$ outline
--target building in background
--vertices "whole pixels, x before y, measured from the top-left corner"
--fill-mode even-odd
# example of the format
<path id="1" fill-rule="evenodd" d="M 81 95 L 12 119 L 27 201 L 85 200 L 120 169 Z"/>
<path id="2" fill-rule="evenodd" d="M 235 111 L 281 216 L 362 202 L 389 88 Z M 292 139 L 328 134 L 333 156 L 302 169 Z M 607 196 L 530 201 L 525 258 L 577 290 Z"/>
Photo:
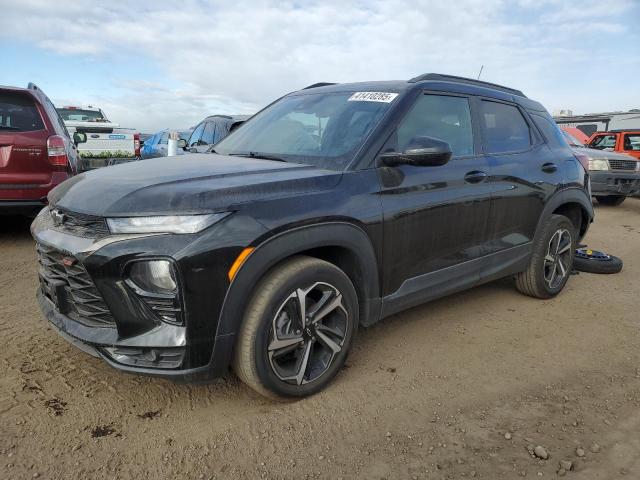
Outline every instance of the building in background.
<path id="1" fill-rule="evenodd" d="M 554 112 L 554 119 L 560 127 L 568 127 L 577 128 L 587 135 L 590 136 L 597 131 L 626 130 L 635 130 L 640 129 L 640 109 L 633 109 L 626 112 L 614 112 L 596 113 L 581 115 L 573 115 L 571 110 L 562 110 Z"/>

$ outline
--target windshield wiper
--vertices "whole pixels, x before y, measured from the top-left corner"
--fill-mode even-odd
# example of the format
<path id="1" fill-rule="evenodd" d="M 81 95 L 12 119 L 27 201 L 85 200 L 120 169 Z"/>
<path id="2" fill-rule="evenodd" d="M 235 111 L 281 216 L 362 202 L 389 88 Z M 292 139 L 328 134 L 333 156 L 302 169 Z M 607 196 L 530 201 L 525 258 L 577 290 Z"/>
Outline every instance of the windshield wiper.
<path id="1" fill-rule="evenodd" d="M 258 159 L 271 160 L 275 161 L 286 162 L 286 160 L 280 157 L 275 156 L 256 152 L 249 151 L 251 152 L 234 153 L 230 153 L 226 155 L 233 156 L 241 156 L 249 158 L 254 158 Z"/>
<path id="2" fill-rule="evenodd" d="M 0 125 L 0 129 L 13 130 L 20 130 L 20 128 L 19 127 L 9 126 Z"/>

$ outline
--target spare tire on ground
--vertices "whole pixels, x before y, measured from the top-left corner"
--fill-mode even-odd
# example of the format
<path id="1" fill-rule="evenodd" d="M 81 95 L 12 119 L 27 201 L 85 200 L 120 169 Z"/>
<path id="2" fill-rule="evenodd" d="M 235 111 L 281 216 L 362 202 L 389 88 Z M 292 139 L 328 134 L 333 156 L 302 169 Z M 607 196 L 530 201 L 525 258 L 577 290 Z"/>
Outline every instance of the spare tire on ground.
<path id="1" fill-rule="evenodd" d="M 575 251 L 574 258 L 573 268 L 579 271 L 591 273 L 606 274 L 611 274 L 620 272 L 623 266 L 623 262 L 620 258 L 598 251 L 585 248 L 580 248 Z"/>

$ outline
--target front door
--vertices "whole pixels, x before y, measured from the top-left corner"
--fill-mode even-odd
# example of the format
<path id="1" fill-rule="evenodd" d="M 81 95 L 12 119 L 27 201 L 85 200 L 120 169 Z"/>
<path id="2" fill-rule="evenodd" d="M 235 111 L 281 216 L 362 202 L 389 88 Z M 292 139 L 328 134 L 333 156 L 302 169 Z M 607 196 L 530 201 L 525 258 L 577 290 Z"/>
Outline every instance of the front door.
<path id="1" fill-rule="evenodd" d="M 490 203 L 490 189 L 486 182 L 488 175 L 488 163 L 484 158 L 476 156 L 475 138 L 469 98 L 465 96 L 424 93 L 419 96 L 383 149 L 383 152 L 396 151 L 401 152 L 412 148 L 412 140 L 417 137 L 426 136 L 446 141 L 452 148 L 453 158 L 443 166 L 420 167 L 407 165 L 392 167 L 382 166 L 378 168 L 384 219 L 384 292 L 387 297 L 386 315 L 424 300 L 430 289 L 434 295 L 441 289 L 454 290 L 472 285 L 479 277 L 477 259 L 482 256 Z"/>

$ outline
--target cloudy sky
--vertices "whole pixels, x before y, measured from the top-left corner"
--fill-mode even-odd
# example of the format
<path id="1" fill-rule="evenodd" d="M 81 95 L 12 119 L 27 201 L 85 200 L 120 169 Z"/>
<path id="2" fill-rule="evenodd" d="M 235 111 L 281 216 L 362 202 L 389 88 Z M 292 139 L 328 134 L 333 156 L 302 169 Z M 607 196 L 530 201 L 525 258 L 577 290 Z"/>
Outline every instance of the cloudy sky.
<path id="1" fill-rule="evenodd" d="M 382 79 L 406 79 L 426 71 L 475 77 L 484 64 L 482 79 L 518 88 L 551 110 L 563 108 L 579 113 L 640 108 L 640 0 L 481 0 L 259 1 L 107 1 L 0 0 L 0 84 L 25 86 L 30 80 L 36 82 L 57 105 L 90 104 L 102 107 L 112 120 L 145 132 L 191 126 L 210 113 L 251 113 L 283 94 L 319 81 L 343 82 Z"/>

